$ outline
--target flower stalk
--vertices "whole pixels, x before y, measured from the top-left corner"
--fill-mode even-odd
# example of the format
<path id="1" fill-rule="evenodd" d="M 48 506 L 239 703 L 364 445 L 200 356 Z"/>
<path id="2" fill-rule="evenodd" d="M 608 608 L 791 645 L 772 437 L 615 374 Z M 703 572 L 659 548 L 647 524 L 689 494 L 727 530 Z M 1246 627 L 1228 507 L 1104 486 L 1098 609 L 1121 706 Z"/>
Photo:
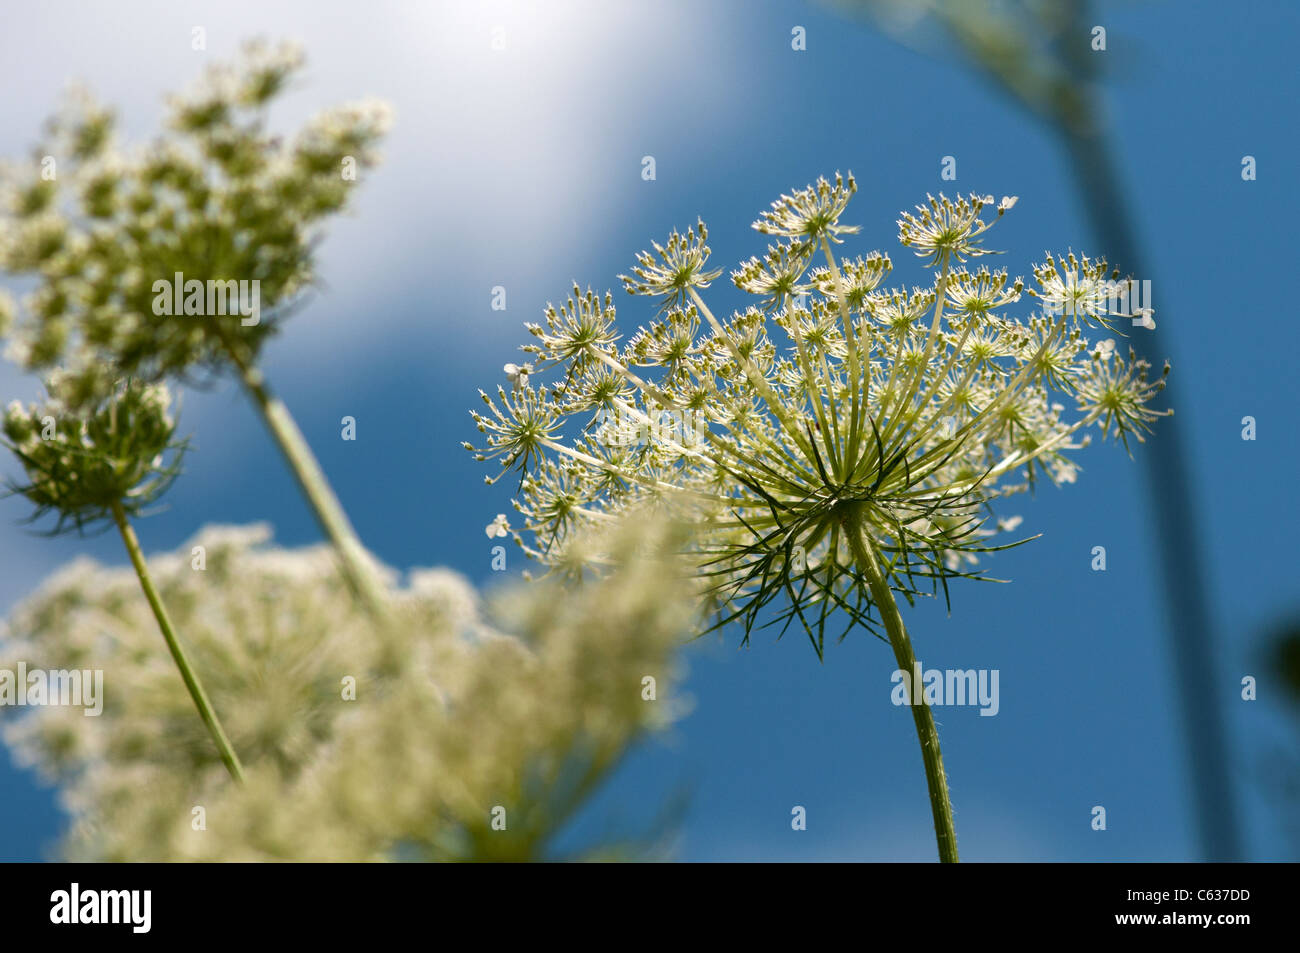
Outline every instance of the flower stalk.
<path id="1" fill-rule="evenodd" d="M 480 395 L 487 409 L 472 416 L 485 442 L 465 447 L 483 461 L 520 474 L 517 529 L 501 523 L 531 557 L 562 571 L 602 567 L 602 554 L 571 546 L 583 529 L 643 505 L 684 510 L 694 530 L 689 547 L 707 587 L 708 632 L 739 622 L 746 642 L 755 628 L 798 623 L 823 659 L 828 626 L 869 633 L 890 644 L 899 668 L 913 673 L 917 660 L 896 598 L 949 597 L 951 579 L 988 579 L 978 566 L 983 555 L 1028 541 L 996 542 L 990 537 L 1015 530 L 1021 517 L 995 517 L 994 503 L 1032 489 L 1040 476 L 1059 484 L 1075 482 L 1077 469 L 1066 454 L 1087 445 L 1086 427 L 1137 444 L 1168 413 L 1149 406 L 1166 381 L 1130 352 L 1126 361 L 1111 340 L 1088 339 L 1094 329 L 1116 333 L 1115 269 L 1086 255 L 1051 256 L 1033 272 L 1040 309 L 1025 320 L 1007 312 L 1026 292 L 1024 279 L 965 262 L 989 254 L 983 236 L 1017 200 L 987 196 L 931 197 L 898 220 L 900 242 L 934 271 L 929 286 L 878 290 L 892 264 L 881 252 L 840 260 L 831 247 L 860 229 L 839 221 L 857 184 L 840 174 L 779 198 L 753 228 L 780 241 L 733 272 L 733 284 L 763 301 L 724 318 L 707 304 L 702 293 L 721 272 L 708 266 L 707 230 L 702 223 L 639 255 L 630 275 L 619 276 L 629 294 L 659 299 L 658 315 L 622 342 L 611 297 L 574 286 L 568 301 L 545 308 L 545 325 L 532 325 L 527 376 L 506 364 L 513 388 Z M 958 861 L 953 815 L 934 717 L 917 685 L 910 700 L 926 773 L 941 861 Z M 550 369 L 560 378 L 549 385 L 532 382 Z M 819 250 L 826 265 L 807 272 Z M 667 415 L 681 425 L 655 426 Z"/>
<path id="2" fill-rule="evenodd" d="M 82 397 L 77 376 L 56 372 L 45 382 L 50 399 L 42 406 L 11 403 L 3 417 L 4 442 L 21 463 L 29 482 L 10 482 L 10 489 L 36 505 L 34 520 L 48 513 L 58 513 L 54 534 L 74 529 L 81 533 L 94 524 L 112 520 L 118 529 L 143 592 L 188 691 L 231 776 L 238 782 L 243 781 L 243 769 L 197 676 L 176 635 L 174 627 L 152 579 L 131 522 L 162 495 L 180 471 L 179 461 L 186 444 L 175 440 L 176 424 L 170 412 L 171 396 L 165 385 L 126 380 L 109 395 L 77 409 Z"/>
<path id="3" fill-rule="evenodd" d="M 148 149 L 124 151 L 116 138 L 114 114 L 87 96 L 78 97 L 51 125 L 51 140 L 38 151 L 70 156 L 57 181 L 46 181 L 34 167 L 16 168 L 0 180 L 0 271 L 38 278 L 38 290 L 26 299 L 16 321 L 13 352 L 25 369 L 44 374 L 56 369 L 67 379 L 67 403 L 76 412 L 94 404 L 127 377 L 151 383 L 200 379 L 228 371 L 237 374 L 265 420 L 338 557 L 348 586 L 374 618 L 386 619 L 386 591 L 303 436 L 284 405 L 270 393 L 257 365 L 264 346 L 297 310 L 316 281 L 315 254 L 323 222 L 346 207 L 362 172 L 379 162 L 377 147 L 392 119 L 387 105 L 373 101 L 342 105 L 312 118 L 291 136 L 272 134 L 269 106 L 303 66 L 303 52 L 294 45 L 254 42 L 231 64 L 214 64 L 191 90 L 171 98 L 164 132 Z M 181 285 L 207 287 L 207 297 L 181 304 Z"/>
<path id="4" fill-rule="evenodd" d="M 153 583 L 137 537 L 120 501 L 111 505 L 112 514 L 141 586 L 172 657 L 200 716 L 208 730 L 231 777 L 238 783 L 243 783 L 244 777 L 242 766 L 199 679 L 178 639 L 167 611 Z"/>
<path id="5" fill-rule="evenodd" d="M 364 548 L 308 443 L 285 404 L 271 392 L 260 370 L 246 360 L 232 347 L 229 354 L 239 373 L 241 382 L 260 413 L 318 521 L 334 548 L 342 574 L 350 589 L 370 615 L 377 620 L 388 619 L 388 603 L 382 584 L 368 561 Z"/>
<path id="6" fill-rule="evenodd" d="M 926 702 L 920 686 L 910 682 L 909 702 L 923 759 L 934 823 L 940 862 L 955 863 L 959 861 L 952 807 L 937 729 L 931 708 Z M 842 524 L 856 563 L 867 579 L 871 594 L 886 630 L 898 666 L 911 680 L 917 667 L 915 653 L 892 591 L 884 578 L 871 543 L 865 539 L 861 526 L 853 516 L 847 516 Z"/>

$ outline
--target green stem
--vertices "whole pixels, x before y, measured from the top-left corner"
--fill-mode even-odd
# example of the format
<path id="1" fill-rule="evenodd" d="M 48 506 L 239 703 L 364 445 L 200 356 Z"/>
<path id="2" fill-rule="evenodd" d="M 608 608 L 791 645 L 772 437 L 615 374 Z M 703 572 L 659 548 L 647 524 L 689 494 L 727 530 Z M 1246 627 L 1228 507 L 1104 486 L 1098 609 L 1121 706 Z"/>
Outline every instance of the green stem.
<path id="1" fill-rule="evenodd" d="M 912 683 L 909 701 L 923 757 L 937 840 L 940 861 L 946 863 L 959 862 L 952 808 L 935 721 L 920 686 Z M 844 521 L 845 533 L 858 568 L 866 575 L 873 600 L 883 621 L 900 670 L 906 672 L 909 680 L 913 679 L 916 668 L 916 658 L 896 602 L 883 574 L 872 544 L 864 539 L 860 525 L 854 517 Z"/>
<path id="2" fill-rule="evenodd" d="M 114 518 L 143 590 L 171 654 L 193 701 L 216 746 L 227 769 L 236 782 L 242 783 L 244 779 L 242 767 L 198 678 L 177 638 L 169 616 L 154 585 L 135 533 L 120 502 L 114 502 L 112 509 Z"/>
<path id="3" fill-rule="evenodd" d="M 260 412 L 323 529 L 335 549 L 342 573 L 349 587 L 372 617 L 381 621 L 388 619 L 388 604 L 383 587 L 369 563 L 364 548 L 310 447 L 284 403 L 272 395 L 260 370 L 246 361 L 233 347 L 229 353 L 240 374 L 241 380 Z"/>

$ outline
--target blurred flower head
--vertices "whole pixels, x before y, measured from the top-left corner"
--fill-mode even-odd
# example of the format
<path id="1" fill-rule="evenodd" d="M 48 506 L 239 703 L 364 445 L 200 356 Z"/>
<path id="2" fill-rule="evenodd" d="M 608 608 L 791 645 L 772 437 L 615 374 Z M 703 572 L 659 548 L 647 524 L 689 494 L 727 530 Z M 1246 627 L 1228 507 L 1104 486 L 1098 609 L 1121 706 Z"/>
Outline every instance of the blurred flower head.
<path id="1" fill-rule="evenodd" d="M 235 356 L 250 363 L 314 280 L 313 253 L 322 221 L 343 208 L 363 172 L 378 161 L 376 146 L 391 122 L 388 106 L 374 102 L 347 105 L 322 113 L 287 140 L 267 129 L 267 105 L 289 85 L 303 61 L 296 46 L 248 43 L 236 63 L 213 65 L 190 92 L 169 99 L 166 132 L 149 145 L 129 149 L 117 141 L 114 115 L 83 92 L 74 95 L 65 111 L 51 122 L 48 140 L 35 149 L 36 162 L 10 166 L 0 180 L 0 270 L 35 280 L 35 289 L 23 298 L 9 353 L 29 370 L 42 371 L 59 364 L 81 369 L 107 364 L 119 375 L 152 379 L 221 367 Z M 213 305 L 211 290 L 200 310 L 159 305 L 159 286 L 189 283 L 256 283 L 263 319 L 248 323 Z"/>
<path id="2" fill-rule="evenodd" d="M 504 591 L 485 607 L 466 581 L 446 570 L 414 570 L 399 582 L 390 569 L 395 622 L 378 628 L 348 594 L 328 548 L 272 548 L 267 527 L 209 527 L 179 549 L 149 559 L 158 587 L 247 773 L 243 787 L 232 784 L 164 651 L 133 574 L 82 559 L 58 573 L 13 612 L 0 641 L 0 665 L 104 670 L 104 708 L 98 719 L 56 706 L 0 710 L 14 757 L 58 784 L 73 821 L 63 849 L 69 858 L 101 860 L 329 860 L 534 858 L 545 855 L 556 832 L 639 736 L 667 725 L 684 709 L 676 690 L 676 648 L 693 611 L 694 583 L 664 554 L 676 546 L 670 526 L 644 523 L 592 541 L 621 569 L 599 581 L 561 592 L 555 579 Z"/>
<path id="3" fill-rule="evenodd" d="M 10 490 L 27 498 L 36 508 L 33 520 L 51 512 L 59 514 L 55 532 L 68 528 L 82 530 L 96 522 L 112 519 L 115 506 L 127 515 L 135 515 L 162 495 L 178 473 L 182 446 L 175 441 L 175 423 L 170 413 L 171 397 L 165 384 L 145 384 L 133 380 L 87 396 L 82 391 L 87 377 L 55 372 L 47 379 L 48 400 L 39 406 L 12 402 L 6 410 L 3 423 L 5 442 L 23 467 L 26 482 L 10 482 Z"/>

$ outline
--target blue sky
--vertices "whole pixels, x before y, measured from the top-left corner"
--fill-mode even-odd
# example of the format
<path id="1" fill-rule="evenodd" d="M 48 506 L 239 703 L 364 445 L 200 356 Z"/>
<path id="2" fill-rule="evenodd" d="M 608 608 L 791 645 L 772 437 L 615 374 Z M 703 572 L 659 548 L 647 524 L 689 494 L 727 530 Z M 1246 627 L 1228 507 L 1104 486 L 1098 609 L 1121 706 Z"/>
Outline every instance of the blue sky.
<path id="1" fill-rule="evenodd" d="M 267 352 L 267 373 L 305 430 L 366 544 L 394 566 L 446 565 L 491 583 L 484 525 L 508 506 L 509 487 L 484 488 L 482 467 L 460 449 L 477 389 L 497 383 L 547 301 L 564 297 L 572 281 L 613 289 L 638 250 L 703 216 L 717 264 L 731 266 L 766 247 L 748 225 L 779 194 L 839 170 L 853 170 L 860 188 L 845 218 L 863 229 L 843 250 L 892 254 L 897 283 L 927 280 L 896 241 L 896 214 L 941 189 L 1018 195 L 1021 201 L 992 234 L 1009 270 L 1026 274 L 1045 249 L 1098 252 L 1063 154 L 1050 135 L 959 62 L 924 57 L 824 5 L 761 1 L 588 3 L 40 3 L 12 7 L 0 43 L 0 156 L 26 153 L 67 80 L 80 79 L 120 109 L 129 136 L 151 135 L 161 115 L 161 98 L 252 34 L 300 38 L 309 53 L 307 76 L 273 115 L 287 129 L 318 108 L 371 94 L 391 100 L 397 113 L 384 161 L 320 252 L 325 287 Z M 1295 857 L 1260 781 L 1265 748 L 1296 738 L 1271 701 L 1260 634 L 1299 602 L 1293 560 L 1297 330 L 1288 306 L 1293 251 L 1281 238 L 1297 216 L 1294 46 L 1300 14 L 1288 3 L 1098 3 L 1093 19 L 1108 28 L 1106 100 L 1139 233 L 1159 283 L 1153 293 L 1174 368 L 1168 393 L 1189 441 L 1218 642 L 1218 687 L 1229 716 L 1230 763 L 1252 859 Z M 1177 638 L 1164 628 L 1141 464 L 1107 443 L 1081 452 L 1079 482 L 1014 503 L 1037 542 L 994 558 L 991 568 L 1011 585 L 958 585 L 950 618 L 935 604 L 907 615 L 925 666 L 1000 670 L 1001 712 L 987 719 L 972 708 L 942 710 L 939 720 L 963 858 L 975 860 L 1189 860 L 1198 857 L 1171 664 Z M 730 632 L 687 649 L 692 711 L 670 735 L 638 752 L 578 822 L 570 840 L 643 822 L 673 793 L 689 793 L 678 855 L 688 860 L 932 860 L 934 849 L 924 778 L 909 713 L 888 700 L 893 659 L 881 643 L 855 634 L 818 661 L 804 639 L 757 636 L 748 650 Z M 147 550 L 173 549 L 203 523 L 271 520 L 281 544 L 315 541 L 316 528 L 243 394 L 226 384 L 186 395 L 183 428 L 195 434 L 187 472 L 168 495 L 169 509 L 138 526 Z M 0 500 L 0 609 L 8 607 L 76 553 L 124 563 L 117 539 L 33 538 L 18 525 L 26 505 Z M 38 859 L 61 825 L 52 792 L 0 756 L 0 859 Z M 36 384 L 3 367 L 0 394 L 30 397 Z M 642 301 L 618 297 L 623 326 L 630 331 L 650 314 Z M 1238 700 L 1245 674 L 1261 677 L 1261 701 Z M 339 440 L 341 416 L 357 418 L 358 441 Z M 1108 571 L 1090 571 L 1093 546 L 1107 547 Z M 957 158 L 957 182 L 940 181 L 940 159 Z M 1257 157 L 1258 181 L 1240 179 L 1242 156 Z M 1090 810 L 1105 805 L 1109 830 L 1092 831 Z M 807 808 L 808 830 L 791 831 L 792 806 Z M 492 287 L 506 287 L 507 311 L 489 309 Z M 1257 417 L 1258 440 L 1240 439 L 1244 415 Z M 207 52 L 190 49 L 192 27 L 207 30 Z M 807 51 L 790 49 L 793 26 L 806 27 Z M 740 305 L 739 292 L 717 285 L 720 306 Z M 641 180 L 644 155 L 656 157 L 656 180 Z M 492 28 L 505 29 L 506 50 L 490 49 Z M 1158 435 L 1136 454 L 1160 453 Z"/>

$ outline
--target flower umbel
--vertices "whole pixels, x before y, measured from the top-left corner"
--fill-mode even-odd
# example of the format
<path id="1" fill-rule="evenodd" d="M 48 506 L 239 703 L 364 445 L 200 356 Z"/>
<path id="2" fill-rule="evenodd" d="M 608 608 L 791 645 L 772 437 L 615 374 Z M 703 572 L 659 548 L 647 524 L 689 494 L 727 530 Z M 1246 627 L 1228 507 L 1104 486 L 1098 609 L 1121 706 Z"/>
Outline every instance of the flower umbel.
<path id="1" fill-rule="evenodd" d="M 942 260 L 964 262 L 967 258 L 989 254 L 982 246 L 981 237 L 992 225 L 981 218 L 982 209 L 993 203 L 993 196 L 972 195 L 951 200 L 941 194 L 937 198 L 927 195 L 927 204 L 916 206 L 916 215 L 903 211 L 898 222 L 900 230 L 900 242 L 913 250 L 928 265 L 932 266 Z M 996 209 L 998 218 L 1017 201 L 1016 197 L 1004 197 Z"/>
<path id="2" fill-rule="evenodd" d="M 96 522 L 117 525 L 143 593 L 184 684 L 225 767 L 237 782 L 243 779 L 242 768 L 156 590 L 131 520 L 165 491 L 179 471 L 179 451 L 164 465 L 164 454 L 181 449 L 172 442 L 175 425 L 169 413 L 170 399 L 166 386 L 129 380 L 96 403 L 68 402 L 68 391 L 76 392 L 83 383 L 71 375 L 55 374 L 47 385 L 52 400 L 40 408 L 11 404 L 3 420 L 6 442 L 22 464 L 31 483 L 11 485 L 11 489 L 37 505 L 33 520 L 53 510 L 59 517 L 52 534 L 71 526 L 80 532 Z"/>
<path id="3" fill-rule="evenodd" d="M 73 409 L 80 402 L 68 396 L 78 379 L 55 373 L 46 384 L 50 399 L 42 405 L 9 404 L 3 426 L 6 443 L 24 467 L 27 483 L 11 483 L 10 489 L 36 505 L 35 519 L 50 511 L 59 515 L 54 533 L 70 527 L 80 531 L 95 523 L 112 520 L 114 507 L 120 504 L 131 517 L 160 497 L 179 472 L 179 458 L 184 446 L 174 440 L 175 424 L 170 414 L 171 398 L 165 385 L 130 381 L 92 406 Z"/>
<path id="4" fill-rule="evenodd" d="M 637 265 L 632 268 L 632 275 L 618 276 L 630 293 L 664 297 L 665 308 L 686 302 L 689 289 L 706 288 L 722 273 L 722 269 L 710 270 L 705 268 L 710 251 L 707 245 L 707 229 L 702 220 L 696 226 L 688 229 L 684 235 L 673 230 L 664 246 L 653 242 L 654 254 L 643 251 L 637 255 Z"/>
<path id="5" fill-rule="evenodd" d="M 0 666 L 41 659 L 47 665 L 106 668 L 114 681 L 100 717 L 87 718 L 69 705 L 0 709 L 5 739 L 15 757 L 57 783 L 73 822 L 61 849 L 67 859 L 100 861 L 257 860 L 520 860 L 557 858 L 556 838 L 567 820 L 640 738 L 671 723 L 683 710 L 675 655 L 692 609 L 693 583 L 672 565 L 671 527 L 640 525 L 599 544 L 620 570 L 580 590 L 562 589 L 558 580 L 503 592 L 488 614 L 468 582 L 446 569 L 376 570 L 389 582 L 395 604 L 393 625 L 379 629 L 348 594 L 329 551 L 322 547 L 287 549 L 270 545 L 268 526 L 207 527 L 181 548 L 154 557 L 155 576 L 247 766 L 244 784 L 233 784 L 192 714 L 176 674 L 152 662 L 156 635 L 131 573 L 83 558 L 62 570 L 12 612 L 0 630 Z M 222 822 L 196 832 L 190 808 L 199 803 Z M 492 830 L 493 805 L 509 811 L 508 830 Z M 656 678 L 657 702 L 642 698 L 645 675 Z M 192 570 L 194 547 L 206 552 L 205 572 Z M 345 674 L 356 687 L 355 701 L 340 697 Z"/>
<path id="6" fill-rule="evenodd" d="M 1041 475 L 1056 483 L 1074 482 L 1077 470 L 1067 453 L 1083 447 L 1094 424 L 1101 436 L 1141 437 L 1163 412 L 1149 407 L 1165 380 L 1149 381 L 1143 364 L 1089 342 L 1086 332 L 1104 323 L 1094 309 L 1058 309 L 1020 319 L 1010 313 L 1025 285 L 1004 271 L 966 270 L 960 263 L 986 253 L 982 236 L 1016 200 L 1004 198 L 990 222 L 981 217 L 993 197 L 938 198 L 899 219 L 899 239 L 935 270 L 929 285 L 880 289 L 890 261 L 878 251 L 840 266 L 831 245 L 856 229 L 838 223 L 856 183 L 838 176 L 779 199 L 754 227 L 788 240 L 740 266 L 734 283 L 764 298 L 762 305 L 717 318 L 701 295 L 703 258 L 694 240 L 673 236 L 659 258 L 678 263 L 651 271 L 651 256 L 643 252 L 637 281 L 624 279 L 628 292 L 660 299 L 660 315 L 619 346 L 612 303 L 599 307 L 599 323 L 552 319 L 527 351 L 558 379 L 535 383 L 475 419 L 488 442 L 474 453 L 523 468 L 514 533 L 530 556 L 567 573 L 602 564 L 600 552 L 570 547 L 581 531 L 644 505 L 687 515 L 696 528 L 689 546 L 708 584 L 715 628 L 739 621 L 747 641 L 755 626 L 798 622 L 821 657 L 829 627 L 842 625 L 841 639 L 857 624 L 890 643 L 900 668 L 910 672 L 915 659 L 896 601 L 944 593 L 954 577 L 982 578 L 981 556 L 1017 543 L 998 542 L 1020 519 L 994 513 L 998 500 L 1033 487 Z M 942 860 L 956 860 L 955 835 L 933 717 L 922 700 L 912 707 L 926 763 Z M 1058 264 L 1035 269 L 1040 298 L 1060 299 Z M 825 265 L 804 277 L 817 250 Z"/>
<path id="7" fill-rule="evenodd" d="M 824 237 L 837 241 L 840 234 L 856 233 L 860 227 L 840 224 L 839 219 L 857 188 L 855 180 L 851 173 L 845 178 L 836 172 L 834 184 L 821 177 L 815 184 L 781 197 L 752 224 L 755 229 L 766 234 L 814 242 Z"/>
<path id="8" fill-rule="evenodd" d="M 107 363 L 120 373 L 152 380 L 219 368 L 235 359 L 249 364 L 314 281 L 313 253 L 322 220 L 344 208 L 363 171 L 378 163 L 376 145 L 391 121 L 388 107 L 378 102 L 345 105 L 319 115 L 288 139 L 268 131 L 266 109 L 302 67 L 302 54 L 295 46 L 248 43 L 236 64 L 214 64 L 193 90 L 170 99 L 166 133 L 147 146 L 130 149 L 116 141 L 114 113 L 81 92 L 51 125 L 52 138 L 36 152 L 69 157 L 49 179 L 36 166 L 16 167 L 6 176 L 0 210 L 0 270 L 38 278 L 38 288 L 23 301 L 14 352 L 28 369 L 42 371 L 56 364 Z M 205 304 L 200 313 L 157 307 L 157 282 L 171 283 L 177 274 L 203 282 L 257 282 L 261 316 L 255 324 Z"/>
<path id="9" fill-rule="evenodd" d="M 876 549 L 892 589 L 907 599 L 943 588 L 953 576 L 980 576 L 971 564 L 994 548 L 988 515 L 995 500 L 1028 488 L 1041 474 L 1058 483 L 1075 477 L 1068 453 L 1084 445 L 1088 428 L 1125 440 L 1142 436 L 1163 412 L 1149 406 L 1164 380 L 1146 381 L 1145 368 L 1117 356 L 1095 359 L 1085 330 L 1102 319 L 1084 308 L 1014 318 L 1024 283 L 1003 271 L 949 267 L 962 257 L 983 253 L 977 240 L 992 225 L 978 217 L 991 198 L 938 198 L 900 221 L 900 241 L 922 251 L 938 270 L 929 287 L 878 289 L 890 261 L 878 251 L 840 266 L 825 248 L 826 263 L 810 275 L 809 238 L 848 231 L 837 223 L 854 183 L 837 178 L 784 197 L 760 222 L 792 240 L 741 266 L 736 284 L 764 298 L 769 314 L 753 309 L 715 318 L 686 272 L 627 284 L 632 293 L 658 298 L 670 309 L 619 346 L 613 302 L 577 290 L 563 309 L 547 308 L 547 328 L 533 327 L 533 377 L 511 395 L 503 387 L 475 419 L 488 443 L 475 453 L 527 471 L 518 502 L 529 553 L 546 561 L 564 559 L 556 527 L 597 523 L 646 500 L 686 508 L 699 520 L 698 551 L 714 581 L 721 622 L 742 620 L 747 638 L 763 608 L 782 603 L 776 622 L 800 621 L 820 654 L 834 610 L 844 610 L 846 620 L 879 632 L 879 619 L 849 542 L 854 535 Z M 1058 296 L 1059 268 L 1037 268 L 1038 296 Z M 662 427 L 664 413 L 703 418 L 703 427 Z M 559 377 L 552 385 L 538 382 L 543 367 Z M 591 414 L 600 414 L 607 426 L 588 431 Z M 675 234 L 667 246 L 679 254 L 686 240 Z M 1064 401 L 1074 401 L 1081 414 L 1068 420 Z M 564 520 L 556 522 L 555 501 L 565 500 Z"/>
<path id="10" fill-rule="evenodd" d="M 112 113 L 83 94 L 51 126 L 53 140 L 37 151 L 66 156 L 56 178 L 30 165 L 0 182 L 0 271 L 36 280 L 37 288 L 25 298 L 8 353 L 27 369 L 45 373 L 56 367 L 76 382 L 65 389 L 74 411 L 96 404 L 124 377 L 156 382 L 234 372 L 258 408 L 347 571 L 348 584 L 378 618 L 384 616 L 384 594 L 366 566 L 360 542 L 288 409 L 272 393 L 257 363 L 263 345 L 301 303 L 315 280 L 314 253 L 323 220 L 344 208 L 362 172 L 378 162 L 376 147 L 391 121 L 389 108 L 380 101 L 345 105 L 316 116 L 291 137 L 274 136 L 267 126 L 270 103 L 289 83 L 304 60 L 296 46 L 252 42 L 234 64 L 214 63 L 191 92 L 170 99 L 166 132 L 143 149 L 118 150 Z M 0 300 L 0 331 L 9 323 L 7 302 Z"/>

